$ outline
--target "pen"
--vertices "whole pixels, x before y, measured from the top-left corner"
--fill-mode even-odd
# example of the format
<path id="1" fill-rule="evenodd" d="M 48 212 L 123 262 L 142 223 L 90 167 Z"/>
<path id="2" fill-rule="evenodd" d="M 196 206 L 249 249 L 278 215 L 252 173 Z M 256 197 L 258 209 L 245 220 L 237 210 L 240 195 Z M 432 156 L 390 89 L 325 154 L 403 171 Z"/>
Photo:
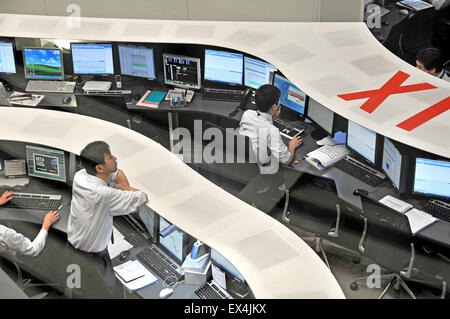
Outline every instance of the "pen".
<path id="1" fill-rule="evenodd" d="M 58 211 L 62 208 L 67 206 L 71 204 L 71 202 L 68 202 L 68 203 L 60 205 L 57 209 Z"/>

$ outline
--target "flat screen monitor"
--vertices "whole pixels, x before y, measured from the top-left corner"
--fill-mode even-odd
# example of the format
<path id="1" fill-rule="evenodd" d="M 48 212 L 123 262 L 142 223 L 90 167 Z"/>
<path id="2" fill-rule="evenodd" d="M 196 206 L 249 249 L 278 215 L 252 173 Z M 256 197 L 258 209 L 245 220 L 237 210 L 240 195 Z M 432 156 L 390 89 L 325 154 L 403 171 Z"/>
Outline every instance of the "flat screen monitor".
<path id="1" fill-rule="evenodd" d="M 396 189 L 400 189 L 400 184 L 402 172 L 402 155 L 391 141 L 386 137 L 384 137 L 383 151 L 382 164 L 382 168 Z"/>
<path id="2" fill-rule="evenodd" d="M 173 85 L 178 87 L 192 89 L 200 89 L 201 85 L 201 78 L 200 59 L 191 57 L 181 56 L 169 54 L 163 54 L 164 74 L 165 83 L 169 85 Z"/>
<path id="3" fill-rule="evenodd" d="M 164 237 L 159 236 L 159 241 L 161 245 L 177 259 L 181 262 L 183 262 L 186 256 L 186 249 L 185 244 L 186 246 L 185 236 L 184 232 L 177 228 L 177 229 L 173 231 L 169 234 Z M 168 223 L 161 215 L 159 221 L 160 225 L 160 232 L 165 230 L 165 229 L 173 224 Z"/>
<path id="4" fill-rule="evenodd" d="M 243 81 L 243 54 L 235 53 L 205 49 L 205 56 L 204 79 L 209 81 L 213 81 L 237 85 L 242 85 Z"/>
<path id="5" fill-rule="evenodd" d="M 224 257 L 215 250 L 215 249 L 211 248 L 211 258 L 212 262 L 219 266 L 221 269 L 227 272 L 242 282 L 245 282 L 244 278 L 238 270 Z"/>
<path id="6" fill-rule="evenodd" d="M 316 101 L 312 99 L 309 100 L 307 112 L 307 117 L 319 126 L 329 134 L 333 134 L 334 112 L 324 106 Z"/>
<path id="7" fill-rule="evenodd" d="M 347 146 L 349 147 L 373 164 L 375 163 L 376 147 L 376 132 L 366 128 L 354 122 L 349 120 L 348 122 L 347 139 Z"/>
<path id="8" fill-rule="evenodd" d="M 151 79 L 156 79 L 154 57 L 154 52 L 152 48 L 141 47 L 137 46 L 123 45 L 118 46 L 121 71 L 122 76 L 123 75 L 133 76 Z"/>
<path id="9" fill-rule="evenodd" d="M 0 73 L 12 73 L 10 74 L 16 73 L 15 61 L 14 57 L 13 44 L 9 42 L 0 41 Z"/>
<path id="10" fill-rule="evenodd" d="M 142 222 L 153 240 L 157 237 L 158 227 L 158 221 L 159 215 L 154 211 L 146 205 L 142 205 L 139 209 L 139 217 Z"/>
<path id="11" fill-rule="evenodd" d="M 244 56 L 244 70 L 245 86 L 255 89 L 257 89 L 261 86 L 265 84 L 270 84 L 270 72 L 275 72 L 278 70 L 274 66 L 269 63 L 259 60 L 251 58 Z"/>
<path id="12" fill-rule="evenodd" d="M 307 95 L 293 84 L 286 78 L 278 74 L 274 75 L 273 85 L 280 89 L 281 93 L 280 101 L 280 105 L 285 106 L 304 116 L 306 103 Z"/>
<path id="13" fill-rule="evenodd" d="M 64 182 L 66 182 L 66 174 L 65 155 L 63 151 L 47 148 L 39 147 L 37 146 L 25 145 L 27 164 L 28 171 L 28 175 L 31 176 L 53 180 Z"/>
<path id="14" fill-rule="evenodd" d="M 39 79 L 62 80 L 64 79 L 63 61 L 62 54 L 61 50 L 57 49 L 49 48 L 23 48 L 24 68 L 25 79 Z"/>
<path id="15" fill-rule="evenodd" d="M 448 161 L 423 158 L 416 158 L 415 163 L 415 171 L 413 187 L 413 192 L 416 194 L 441 197 L 446 199 L 450 198 L 450 162 Z"/>
<path id="16" fill-rule="evenodd" d="M 114 74 L 112 44 L 88 43 L 71 43 L 71 47 L 73 67 L 74 74 L 85 75 L 110 75 Z"/>

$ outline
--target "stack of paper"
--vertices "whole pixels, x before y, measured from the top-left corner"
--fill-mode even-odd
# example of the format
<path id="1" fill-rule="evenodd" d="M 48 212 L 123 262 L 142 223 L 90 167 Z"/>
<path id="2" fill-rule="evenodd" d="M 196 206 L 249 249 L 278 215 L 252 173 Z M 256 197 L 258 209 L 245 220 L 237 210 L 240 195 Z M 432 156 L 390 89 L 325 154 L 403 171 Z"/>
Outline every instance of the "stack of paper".
<path id="1" fill-rule="evenodd" d="M 386 195 L 386 196 L 379 200 L 379 202 L 399 212 L 404 213 L 411 209 L 413 206 L 410 204 L 406 202 L 400 200 L 392 196 L 388 195 Z"/>
<path id="2" fill-rule="evenodd" d="M 141 262 L 137 260 L 132 260 L 134 261 L 129 261 L 113 268 L 117 277 L 129 292 L 134 292 L 140 289 L 150 285 L 158 281 L 158 280 Z"/>
<path id="3" fill-rule="evenodd" d="M 414 208 L 406 212 L 406 217 L 407 215 L 410 224 L 411 230 L 414 235 L 425 228 L 429 226 L 438 220 L 438 219 L 427 213 L 423 211 L 421 211 L 415 208 Z"/>
<path id="4" fill-rule="evenodd" d="M 144 106 L 148 107 L 157 108 L 166 95 L 166 92 L 158 91 L 154 91 L 148 90 L 136 104 L 138 106 Z"/>

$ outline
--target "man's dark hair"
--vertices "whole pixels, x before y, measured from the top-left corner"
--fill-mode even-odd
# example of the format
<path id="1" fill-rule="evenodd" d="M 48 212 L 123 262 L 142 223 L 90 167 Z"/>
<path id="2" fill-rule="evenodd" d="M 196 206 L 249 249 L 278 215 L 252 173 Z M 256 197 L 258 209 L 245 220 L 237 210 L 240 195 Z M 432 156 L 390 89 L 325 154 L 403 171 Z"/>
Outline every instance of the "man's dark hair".
<path id="1" fill-rule="evenodd" d="M 105 154 L 110 155 L 111 153 L 109 145 L 105 142 L 101 141 L 90 142 L 80 153 L 81 160 L 81 164 L 86 170 L 88 174 L 96 176 L 97 172 L 95 167 L 99 164 L 105 164 L 104 157 Z"/>
<path id="2" fill-rule="evenodd" d="M 255 99 L 257 109 L 263 112 L 267 112 L 270 108 L 271 107 L 279 101 L 281 94 L 280 90 L 275 86 L 267 84 L 265 84 L 258 88 L 256 92 Z"/>
<path id="3" fill-rule="evenodd" d="M 419 51 L 417 55 L 416 60 L 417 60 L 423 64 L 426 70 L 430 71 L 436 68 L 436 72 L 439 73 L 442 71 L 443 65 L 443 59 L 439 49 L 435 48 L 427 48 Z"/>

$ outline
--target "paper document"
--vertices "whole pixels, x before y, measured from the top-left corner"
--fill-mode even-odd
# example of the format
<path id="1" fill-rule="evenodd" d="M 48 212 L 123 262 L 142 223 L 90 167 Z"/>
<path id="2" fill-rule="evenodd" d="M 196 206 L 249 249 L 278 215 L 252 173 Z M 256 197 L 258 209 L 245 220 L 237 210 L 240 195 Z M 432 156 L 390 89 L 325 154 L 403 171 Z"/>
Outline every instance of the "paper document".
<path id="1" fill-rule="evenodd" d="M 405 213 L 408 218 L 410 224 L 411 230 L 414 235 L 425 228 L 437 221 L 438 219 L 427 213 L 423 211 L 421 211 L 415 208 L 414 208 Z"/>
<path id="2" fill-rule="evenodd" d="M 340 160 L 344 157 L 350 153 L 344 144 L 337 144 L 335 145 L 325 145 L 307 154 L 305 160 L 315 167 L 320 170 L 324 168 L 328 167 Z"/>
<path id="3" fill-rule="evenodd" d="M 133 292 L 140 289 L 152 284 L 159 280 L 138 260 L 133 260 L 122 264 L 115 267 L 113 269 L 117 277 L 121 283 L 125 286 L 128 291 Z"/>
<path id="4" fill-rule="evenodd" d="M 117 256 L 123 251 L 130 250 L 133 246 L 125 240 L 124 236 L 114 227 L 113 228 L 114 244 L 110 241 L 108 245 L 108 251 L 112 260 L 114 258 Z"/>
<path id="5" fill-rule="evenodd" d="M 24 94 L 24 93 L 17 92 L 13 92 L 9 98 L 9 103 L 12 104 L 24 106 L 36 106 L 44 99 L 45 95 L 32 94 L 31 97 L 32 98 L 20 100 L 16 100 L 14 101 L 10 99 L 13 98 L 17 98 Z"/>
<path id="6" fill-rule="evenodd" d="M 195 92 L 191 90 L 187 90 L 179 88 L 176 88 L 172 90 L 169 90 L 165 98 L 166 101 L 169 101 L 170 94 L 172 94 L 173 97 L 177 97 L 177 95 L 181 95 L 183 92 L 185 95 L 185 99 L 187 103 L 191 102 Z"/>
<path id="7" fill-rule="evenodd" d="M 316 142 L 317 145 L 334 145 L 336 144 L 330 136 L 328 136 Z"/>
<path id="8" fill-rule="evenodd" d="M 386 195 L 386 196 L 379 200 L 379 202 L 399 212 L 404 213 L 414 207 L 410 204 L 406 202 L 400 200 L 392 196 L 388 195 Z"/>

